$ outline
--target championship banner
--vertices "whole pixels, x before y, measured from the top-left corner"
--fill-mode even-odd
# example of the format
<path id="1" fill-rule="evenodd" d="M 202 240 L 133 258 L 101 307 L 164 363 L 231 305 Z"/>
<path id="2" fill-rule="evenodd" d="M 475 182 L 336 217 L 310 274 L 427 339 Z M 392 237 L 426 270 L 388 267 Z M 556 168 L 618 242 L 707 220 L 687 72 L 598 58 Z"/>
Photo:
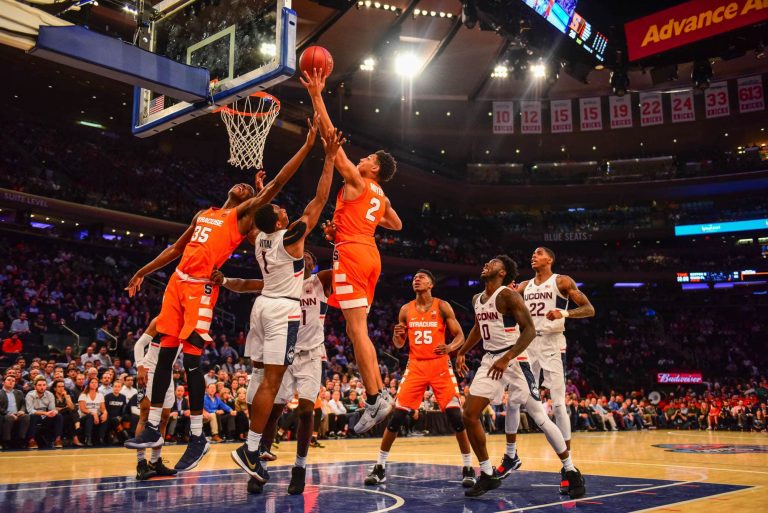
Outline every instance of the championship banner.
<path id="1" fill-rule="evenodd" d="M 693 101 L 693 93 L 691 89 L 686 91 L 683 91 L 671 93 L 671 119 L 672 123 L 686 122 L 695 120 L 695 115 Z"/>
<path id="2" fill-rule="evenodd" d="M 707 119 L 716 118 L 730 115 L 730 108 L 728 94 L 728 83 L 724 81 L 722 82 L 713 83 L 705 91 L 705 115 Z"/>
<path id="3" fill-rule="evenodd" d="M 652 92 L 650 93 L 640 93 L 640 104 L 641 126 L 643 127 L 663 124 L 664 120 L 662 105 L 661 93 Z"/>
<path id="4" fill-rule="evenodd" d="M 601 106 L 601 97 L 593 97 L 591 98 L 583 98 L 579 100 L 580 110 L 580 127 L 581 131 L 589 131 L 602 130 L 603 128 Z"/>
<path id="5" fill-rule="evenodd" d="M 514 133 L 514 102 L 493 102 L 493 134 L 509 134 Z"/>
<path id="6" fill-rule="evenodd" d="M 633 61 L 743 27 L 760 23 L 768 19 L 768 4 L 763 0 L 693 0 L 629 22 L 625 24 L 625 30 L 629 59 Z"/>
<path id="7" fill-rule="evenodd" d="M 632 99 L 630 93 L 623 96 L 609 96 L 610 122 L 611 129 L 626 128 L 631 128 L 633 123 L 632 116 Z"/>
<path id="8" fill-rule="evenodd" d="M 521 134 L 542 134 L 541 109 L 541 102 L 537 100 L 520 100 L 521 120 Z"/>
<path id="9" fill-rule="evenodd" d="M 745 113 L 764 110 L 765 107 L 763 83 L 761 74 L 756 76 L 748 77 L 738 79 L 737 86 L 740 113 Z"/>
<path id="10" fill-rule="evenodd" d="M 573 127 L 572 104 L 571 100 L 551 100 L 550 105 L 551 133 L 567 133 L 573 131 Z"/>

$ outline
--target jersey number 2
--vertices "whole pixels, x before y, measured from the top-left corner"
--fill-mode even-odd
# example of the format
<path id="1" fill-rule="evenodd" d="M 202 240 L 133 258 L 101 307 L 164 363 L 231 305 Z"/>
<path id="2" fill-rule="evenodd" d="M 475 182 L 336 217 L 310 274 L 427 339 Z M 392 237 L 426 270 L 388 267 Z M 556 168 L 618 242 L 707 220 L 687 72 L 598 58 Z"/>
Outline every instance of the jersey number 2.
<path id="1" fill-rule="evenodd" d="M 376 220 L 373 214 L 379 210 L 381 206 L 381 201 L 376 197 L 370 199 L 371 208 L 368 209 L 365 216 L 366 219 L 374 223 Z"/>
<path id="2" fill-rule="evenodd" d="M 537 303 L 530 303 L 529 305 L 529 309 L 532 317 L 533 316 L 544 316 L 546 315 L 543 311 L 545 307 L 545 303 L 544 302 L 541 302 Z"/>

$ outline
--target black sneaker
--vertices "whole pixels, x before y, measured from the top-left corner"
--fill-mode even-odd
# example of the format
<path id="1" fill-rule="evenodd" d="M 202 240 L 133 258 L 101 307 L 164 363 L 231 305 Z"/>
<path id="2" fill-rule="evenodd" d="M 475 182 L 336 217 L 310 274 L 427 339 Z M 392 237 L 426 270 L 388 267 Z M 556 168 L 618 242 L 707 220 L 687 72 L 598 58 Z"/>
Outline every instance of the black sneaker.
<path id="1" fill-rule="evenodd" d="M 178 472 L 177 470 L 166 467 L 162 459 L 158 459 L 154 464 L 150 462 L 150 466 L 156 471 L 156 475 L 162 477 L 171 476 L 175 476 Z"/>
<path id="2" fill-rule="evenodd" d="M 468 466 L 464 466 L 462 470 L 462 486 L 465 488 L 470 488 L 474 486 L 477 481 L 475 472 L 473 468 Z"/>
<path id="3" fill-rule="evenodd" d="M 163 445 L 164 440 L 157 427 L 149 423 L 147 423 L 139 436 L 128 440 L 124 443 L 124 447 L 131 449 L 140 449 L 155 448 Z"/>
<path id="4" fill-rule="evenodd" d="M 364 483 L 365 485 L 372 486 L 380 484 L 386 482 L 386 472 L 385 467 L 377 463 L 373 468 L 370 474 L 365 478 Z"/>
<path id="5" fill-rule="evenodd" d="M 313 436 L 310 442 L 310 447 L 317 448 L 324 448 L 325 446 L 321 443 L 320 443 L 318 439 L 314 437 Z"/>
<path id="6" fill-rule="evenodd" d="M 480 475 L 473 487 L 465 491 L 465 497 L 478 497 L 488 492 L 497 488 L 501 485 L 501 480 L 496 470 L 494 470 L 492 475 L 489 475 L 481 471 Z"/>
<path id="7" fill-rule="evenodd" d="M 265 484 L 252 477 L 250 477 L 247 486 L 247 492 L 250 494 L 261 494 L 263 491 L 264 485 Z"/>
<path id="8" fill-rule="evenodd" d="M 145 460 L 143 460 L 137 463 L 136 481 L 143 481 L 149 479 L 157 474 L 156 470 Z"/>
<path id="9" fill-rule="evenodd" d="M 236 463 L 252 477 L 264 483 L 269 480 L 269 475 L 266 468 L 263 466 L 259 457 L 259 451 L 248 451 L 247 444 L 242 444 L 239 448 L 231 452 L 231 456 L 233 460 Z"/>
<path id="10" fill-rule="evenodd" d="M 305 488 L 306 468 L 302 467 L 294 466 L 291 471 L 291 479 L 287 490 L 289 495 L 295 495 L 302 494 Z"/>
<path id="11" fill-rule="evenodd" d="M 561 476 L 561 481 L 559 487 L 559 495 L 568 495 L 569 491 L 569 482 L 567 477 L 565 468 L 561 468 L 560 474 Z"/>
<path id="12" fill-rule="evenodd" d="M 185 451 L 180 459 L 174 467 L 177 471 L 182 472 L 188 471 L 195 468 L 210 449 L 210 444 L 204 435 L 198 435 L 200 436 L 191 435 Z"/>
<path id="13" fill-rule="evenodd" d="M 259 454 L 259 458 L 264 461 L 269 461 L 269 462 L 277 460 L 277 456 L 269 450 L 267 449 L 262 445 L 260 445 L 258 450 Z"/>
<path id="14" fill-rule="evenodd" d="M 571 499 L 577 499 L 582 497 L 586 494 L 585 481 L 579 470 L 575 468 L 575 470 L 566 472 L 566 478 L 568 482 L 568 488 L 567 493 Z"/>
<path id="15" fill-rule="evenodd" d="M 500 479 L 504 479 L 509 476 L 511 472 L 520 468 L 522 463 L 516 452 L 514 458 L 510 458 L 507 454 L 504 454 L 501 464 L 497 467 L 497 471 L 499 475 Z"/>

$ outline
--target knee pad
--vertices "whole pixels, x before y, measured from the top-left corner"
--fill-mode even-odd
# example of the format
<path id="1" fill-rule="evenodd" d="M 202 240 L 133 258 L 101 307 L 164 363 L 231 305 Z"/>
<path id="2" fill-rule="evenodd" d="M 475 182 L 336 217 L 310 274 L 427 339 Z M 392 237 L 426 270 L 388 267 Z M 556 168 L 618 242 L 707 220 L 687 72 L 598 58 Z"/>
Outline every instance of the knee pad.
<path id="1" fill-rule="evenodd" d="M 263 378 L 264 374 L 264 369 L 262 368 L 253 367 L 252 371 L 251 378 L 248 383 L 246 396 L 248 405 L 252 404 L 253 399 Z"/>
<path id="2" fill-rule="evenodd" d="M 387 427 L 388 430 L 394 433 L 399 433 L 400 429 L 404 423 L 408 414 L 407 410 L 396 408 L 389 423 Z"/>
<path id="3" fill-rule="evenodd" d="M 449 424 L 457 434 L 465 430 L 465 426 L 463 421 L 462 414 L 460 408 L 449 408 L 444 411 Z"/>

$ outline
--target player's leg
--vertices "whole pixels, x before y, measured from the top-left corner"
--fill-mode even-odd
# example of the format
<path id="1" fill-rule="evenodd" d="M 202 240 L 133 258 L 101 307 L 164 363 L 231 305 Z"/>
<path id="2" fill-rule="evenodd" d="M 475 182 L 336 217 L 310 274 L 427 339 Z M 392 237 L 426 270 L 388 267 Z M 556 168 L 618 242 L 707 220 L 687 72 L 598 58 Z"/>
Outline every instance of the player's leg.
<path id="1" fill-rule="evenodd" d="M 159 429 L 162 437 L 165 438 L 169 421 L 172 406 L 175 400 L 174 385 L 172 382 L 168 388 L 165 396 Z M 166 467 L 161 457 L 162 445 L 152 449 L 149 462 L 150 466 L 158 476 L 173 476 L 177 474 L 177 470 Z"/>
<path id="2" fill-rule="evenodd" d="M 298 390 L 299 404 L 296 412 L 298 416 L 298 425 L 296 434 L 297 446 L 297 451 L 295 463 L 292 469 L 288 493 L 294 495 L 303 493 L 306 479 L 306 460 L 313 435 L 314 427 L 314 421 L 315 401 L 321 388 L 322 370 L 322 359 L 325 352 L 321 345 L 307 353 L 302 353 L 294 362 L 291 367 L 293 389 Z"/>
<path id="3" fill-rule="evenodd" d="M 140 481 L 148 479 L 157 473 L 150 467 L 146 458 L 146 449 L 141 448 L 136 450 L 137 456 L 137 460 L 136 479 Z M 145 427 L 149 413 L 150 405 L 149 397 L 145 396 L 142 399 L 139 405 L 140 412 L 135 434 L 138 439 Z M 147 385 L 151 385 L 149 381 Z"/>
<path id="4" fill-rule="evenodd" d="M 566 354 L 563 352 L 550 359 L 549 358 L 544 367 L 544 382 L 548 386 L 553 403 L 553 410 L 555 417 L 555 423 L 561 432 L 569 450 L 571 449 L 571 425 L 570 418 L 567 411 L 565 400 L 565 362 Z"/>
<path id="5" fill-rule="evenodd" d="M 466 496 L 475 497 L 482 495 L 489 491 L 499 487 L 501 483 L 490 461 L 486 444 L 486 436 L 480 418 L 483 411 L 491 402 L 488 398 L 473 395 L 471 391 L 463 407 L 463 420 L 471 447 L 479 462 L 481 474 L 479 478 L 473 487 L 464 492 Z"/>
<path id="6" fill-rule="evenodd" d="M 504 454 L 501 463 L 497 468 L 501 478 L 503 479 L 509 476 L 512 471 L 519 469 L 522 464 L 516 450 L 516 438 L 520 423 L 520 419 L 521 413 L 519 404 L 513 404 L 508 400 L 506 405 L 505 428 L 506 445 Z"/>

